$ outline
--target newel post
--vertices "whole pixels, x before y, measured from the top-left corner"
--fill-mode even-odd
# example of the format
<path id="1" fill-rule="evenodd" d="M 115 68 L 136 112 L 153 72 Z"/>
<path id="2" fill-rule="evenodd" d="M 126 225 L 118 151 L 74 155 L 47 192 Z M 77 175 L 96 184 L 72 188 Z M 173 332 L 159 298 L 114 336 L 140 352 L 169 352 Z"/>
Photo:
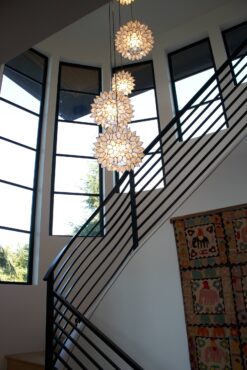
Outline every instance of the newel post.
<path id="1" fill-rule="evenodd" d="M 136 201 L 135 182 L 134 173 L 131 169 L 129 176 L 130 180 L 130 189 L 131 207 L 131 211 L 132 225 L 133 245 L 133 250 L 137 248 L 139 243 L 138 232 L 137 216 L 136 207 Z"/>
<path id="2" fill-rule="evenodd" d="M 47 279 L 47 288 L 46 309 L 46 335 L 45 356 L 45 370 L 49 370 L 53 369 L 53 329 L 54 309 L 53 305 L 54 301 L 53 293 L 54 277 L 54 273 L 52 272 Z"/>

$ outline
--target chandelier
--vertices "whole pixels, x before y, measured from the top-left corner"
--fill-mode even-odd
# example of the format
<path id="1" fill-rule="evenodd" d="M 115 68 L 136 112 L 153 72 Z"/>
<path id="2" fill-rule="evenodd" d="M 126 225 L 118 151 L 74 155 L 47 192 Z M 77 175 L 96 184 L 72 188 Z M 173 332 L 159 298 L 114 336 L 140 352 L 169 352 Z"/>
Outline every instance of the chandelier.
<path id="1" fill-rule="evenodd" d="M 117 91 L 112 91 L 108 92 L 103 92 L 98 96 L 94 100 L 93 104 L 91 106 L 91 116 L 98 125 L 102 125 L 102 127 L 106 128 L 113 125 L 117 125 L 122 126 L 127 125 L 131 121 L 133 114 L 133 107 L 130 101 L 130 99 L 121 92 Z"/>
<path id="2" fill-rule="evenodd" d="M 133 116 L 133 108 L 128 96 L 133 90 L 135 86 L 135 81 L 132 75 L 126 71 L 122 70 L 113 75 L 112 82 L 112 89 L 108 92 L 103 92 L 95 98 L 91 108 L 91 116 L 98 125 L 101 125 L 106 130 L 97 137 L 94 147 L 95 156 L 102 167 L 112 171 L 116 171 L 120 172 L 129 171 L 140 165 L 141 161 L 144 156 L 144 151 L 140 137 L 136 135 L 136 132 L 132 132 L 128 125 L 131 121 Z M 151 31 L 145 24 L 133 19 L 120 27 L 115 36 L 115 49 L 124 57 L 130 60 L 140 60 L 152 50 L 154 42 L 153 36 Z M 133 0 L 116 0 L 122 5 L 132 5 Z M 114 14 L 112 11 L 112 24 L 114 33 Z M 110 20 L 111 8 L 109 4 L 109 24 L 111 24 Z M 110 36 L 110 51 L 112 51 L 112 40 Z M 112 54 L 110 56 L 112 63 Z"/>
<path id="3" fill-rule="evenodd" d="M 123 93 L 124 95 L 128 95 L 131 93 L 135 86 L 135 82 L 133 77 L 129 72 L 125 71 L 121 71 L 114 74 L 112 80 L 112 90 L 115 91 Z"/>
<path id="4" fill-rule="evenodd" d="M 146 25 L 139 22 L 140 21 L 134 20 L 136 21 L 130 21 L 123 25 L 116 34 L 115 41 L 115 46 L 117 51 L 125 58 L 132 60 L 140 60 L 145 56 L 152 50 L 154 43 L 154 39 L 151 30 Z"/>
<path id="5" fill-rule="evenodd" d="M 132 170 L 139 165 L 144 155 L 143 150 L 142 143 L 136 133 L 131 131 L 128 127 L 113 126 L 106 129 L 106 131 L 102 134 L 100 134 L 96 141 L 94 151 L 95 151 L 95 155 L 101 165 L 111 171 L 123 172 L 127 170 L 129 171 Z"/>

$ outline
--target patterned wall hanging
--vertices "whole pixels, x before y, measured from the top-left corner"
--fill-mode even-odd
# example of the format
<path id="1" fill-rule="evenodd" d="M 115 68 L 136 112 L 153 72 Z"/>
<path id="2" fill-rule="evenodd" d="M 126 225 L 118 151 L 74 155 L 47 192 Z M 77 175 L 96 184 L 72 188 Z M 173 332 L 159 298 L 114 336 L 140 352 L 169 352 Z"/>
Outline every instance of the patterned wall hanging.
<path id="1" fill-rule="evenodd" d="M 192 370 L 247 370 L 247 204 L 234 207 L 173 219 L 173 223 L 176 240 L 186 320 L 191 366 Z"/>

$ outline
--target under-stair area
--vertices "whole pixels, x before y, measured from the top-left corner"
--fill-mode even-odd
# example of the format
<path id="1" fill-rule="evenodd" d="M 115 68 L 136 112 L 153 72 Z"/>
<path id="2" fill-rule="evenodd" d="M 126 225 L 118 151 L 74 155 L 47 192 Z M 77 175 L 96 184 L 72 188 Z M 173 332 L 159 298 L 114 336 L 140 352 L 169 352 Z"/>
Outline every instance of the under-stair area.
<path id="1" fill-rule="evenodd" d="M 247 104 L 246 63 L 241 65 L 244 58 L 240 51 L 246 46 L 246 41 L 217 71 L 197 93 L 160 133 L 145 150 L 147 158 L 135 172 L 125 172 L 101 205 L 64 248 L 52 263 L 45 277 L 47 284 L 46 366 L 45 370 L 60 369 L 87 369 L 91 370 L 98 369 L 144 369 L 146 364 L 140 364 L 115 343 L 90 321 L 91 314 L 106 292 L 109 286 L 116 277 L 119 271 L 136 249 L 141 247 L 145 241 L 165 220 L 169 219 L 176 208 L 200 185 L 247 135 Z M 83 230 L 90 226 L 92 231 L 99 230 L 95 238 L 79 237 Z M 232 61 L 241 66 L 238 71 L 233 72 Z M 187 139 L 182 140 L 179 134 L 180 128 Z"/>

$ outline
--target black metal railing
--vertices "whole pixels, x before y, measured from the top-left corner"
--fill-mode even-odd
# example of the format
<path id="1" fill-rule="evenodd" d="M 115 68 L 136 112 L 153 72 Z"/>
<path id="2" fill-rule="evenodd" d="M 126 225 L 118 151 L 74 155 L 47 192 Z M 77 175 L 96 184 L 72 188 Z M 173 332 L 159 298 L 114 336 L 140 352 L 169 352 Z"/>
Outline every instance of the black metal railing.
<path id="1" fill-rule="evenodd" d="M 50 267 L 45 277 L 48 284 L 47 293 L 47 327 L 46 350 L 46 370 L 56 368 L 107 369 L 141 369 L 141 367 L 100 331 L 86 318 L 114 277 L 133 251 L 158 224 L 170 216 L 170 212 L 182 202 L 211 172 L 246 134 L 247 122 L 247 68 L 246 57 L 239 58 L 240 47 L 221 67 L 161 132 L 145 150 L 145 154 L 150 153 L 138 170 L 124 173 L 117 185 L 106 198 L 103 203 L 62 250 Z M 94 237 L 80 237 L 82 231 L 92 225 L 90 232 L 97 230 L 101 213 L 104 220 L 104 235 L 99 234 Z M 236 64 L 241 66 L 238 72 L 233 72 L 232 59 Z M 178 132 L 182 132 L 183 140 L 179 137 Z"/>

